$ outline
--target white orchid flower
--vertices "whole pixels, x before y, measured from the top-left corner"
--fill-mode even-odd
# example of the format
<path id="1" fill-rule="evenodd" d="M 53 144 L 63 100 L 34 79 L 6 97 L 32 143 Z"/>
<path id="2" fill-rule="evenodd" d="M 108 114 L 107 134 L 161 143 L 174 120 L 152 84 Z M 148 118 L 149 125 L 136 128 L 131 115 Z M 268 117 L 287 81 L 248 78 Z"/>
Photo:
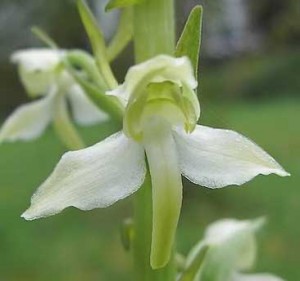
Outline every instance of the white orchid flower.
<path id="1" fill-rule="evenodd" d="M 251 270 L 255 262 L 257 249 L 255 235 L 256 231 L 260 229 L 264 222 L 264 219 L 248 220 L 243 221 L 232 219 L 223 219 L 211 224 L 207 229 L 204 236 L 204 239 L 195 246 L 189 254 L 187 258 L 187 268 L 202 250 L 208 247 L 205 258 L 194 281 L 203 281 L 207 280 L 222 281 L 284 281 L 283 279 L 268 273 L 253 274 L 241 272 Z"/>
<path id="2" fill-rule="evenodd" d="M 283 176 L 289 175 L 276 161 L 253 142 L 233 131 L 212 128 L 196 125 L 200 112 L 199 102 L 194 91 L 197 85 L 191 64 L 187 58 L 177 58 L 161 55 L 150 60 L 130 68 L 122 85 L 108 94 L 117 96 L 126 107 L 124 119 L 123 131 L 116 133 L 100 143 L 85 149 L 65 154 L 51 175 L 38 189 L 32 198 L 30 208 L 22 215 L 25 219 L 30 220 L 55 214 L 70 206 L 85 210 L 106 207 L 134 193 L 143 183 L 146 172 L 146 154 L 151 176 L 153 191 L 153 228 L 151 258 L 152 268 L 162 267 L 168 262 L 181 207 L 182 197 L 182 185 L 181 174 L 197 184 L 210 188 L 219 188 L 233 184 L 240 185 L 259 174 L 267 175 L 273 173 Z"/>
<path id="3" fill-rule="evenodd" d="M 63 122 L 63 117 L 67 111 L 67 101 L 70 103 L 74 119 L 79 125 L 90 125 L 107 120 L 108 116 L 97 108 L 86 96 L 79 86 L 61 66 L 62 58 L 64 51 L 58 51 L 50 49 L 29 49 L 15 52 L 12 56 L 12 62 L 18 64 L 20 77 L 27 92 L 33 98 L 41 96 L 41 98 L 28 104 L 20 106 L 10 115 L 3 125 L 0 131 L 0 142 L 6 141 L 27 140 L 35 139 L 40 136 L 51 121 L 58 122 Z"/>

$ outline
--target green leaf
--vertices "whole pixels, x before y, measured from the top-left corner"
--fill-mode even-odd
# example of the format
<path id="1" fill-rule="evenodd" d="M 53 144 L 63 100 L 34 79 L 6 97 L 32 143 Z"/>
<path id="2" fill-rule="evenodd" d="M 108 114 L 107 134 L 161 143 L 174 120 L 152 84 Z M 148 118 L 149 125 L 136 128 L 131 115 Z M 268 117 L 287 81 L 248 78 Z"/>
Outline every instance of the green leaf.
<path id="1" fill-rule="evenodd" d="M 201 5 L 197 5 L 199 6 L 194 7 L 189 16 L 187 20 L 186 24 L 177 44 L 175 54 L 176 57 L 188 56 L 191 61 L 193 65 L 196 78 L 197 76 L 198 65 L 201 42 L 202 18 L 203 13 L 203 9 Z"/>
<path id="2" fill-rule="evenodd" d="M 110 0 L 106 6 L 105 9 L 107 11 L 118 8 L 122 8 L 130 6 L 144 2 L 144 0 Z"/>
<path id="3" fill-rule="evenodd" d="M 109 61 L 113 61 L 123 50 L 128 44 L 131 40 L 133 36 L 133 13 L 131 8 L 126 8 L 128 9 L 123 9 L 120 19 L 117 31 L 114 36 L 109 45 L 107 49 L 107 53 L 108 59 Z"/>
<path id="4" fill-rule="evenodd" d="M 96 61 L 96 63 L 107 84 L 109 88 L 114 89 L 118 84 L 113 74 L 109 64 L 107 56 L 107 52 L 104 38 L 103 34 L 95 18 L 88 7 L 84 0 L 78 0 L 77 4 L 80 15 L 84 26 L 90 41 Z"/>

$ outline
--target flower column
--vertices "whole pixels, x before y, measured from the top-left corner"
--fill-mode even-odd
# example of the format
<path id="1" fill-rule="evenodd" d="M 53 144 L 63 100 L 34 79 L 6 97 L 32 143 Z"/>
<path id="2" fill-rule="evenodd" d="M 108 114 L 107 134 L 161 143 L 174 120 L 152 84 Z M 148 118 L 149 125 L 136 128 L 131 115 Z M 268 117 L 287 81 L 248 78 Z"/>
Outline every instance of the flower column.
<path id="1" fill-rule="evenodd" d="M 175 29 L 174 0 L 146 0 L 139 4 L 134 6 L 134 36 L 135 56 L 136 64 L 160 54 L 164 54 L 173 55 L 175 47 Z M 136 195 L 135 202 L 135 215 L 134 219 L 135 227 L 135 233 L 133 243 L 134 260 L 136 273 L 136 280 L 141 281 L 175 281 L 175 266 L 172 257 L 167 266 L 158 270 L 153 270 L 150 265 L 150 257 L 152 237 L 152 192 L 150 175 L 148 175 L 143 186 Z"/>

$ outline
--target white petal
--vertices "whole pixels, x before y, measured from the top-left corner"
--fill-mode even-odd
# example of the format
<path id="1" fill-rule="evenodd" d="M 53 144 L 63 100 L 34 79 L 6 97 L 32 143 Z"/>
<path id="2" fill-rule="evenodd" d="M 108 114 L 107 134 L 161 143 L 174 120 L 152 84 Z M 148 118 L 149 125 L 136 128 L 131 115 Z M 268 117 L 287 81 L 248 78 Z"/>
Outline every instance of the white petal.
<path id="1" fill-rule="evenodd" d="M 100 110 L 97 106 L 93 104 L 93 102 L 89 100 L 82 90 L 79 85 L 75 85 L 73 86 L 72 86 L 68 94 L 69 99 L 70 99 L 73 116 L 76 122 L 80 125 L 92 125 L 101 122 L 107 121 L 109 117 L 108 116 L 107 114 Z"/>
<path id="2" fill-rule="evenodd" d="M 222 244 L 207 244 L 208 248 L 209 247 L 206 253 L 204 261 L 200 269 L 199 275 L 202 277 L 198 280 L 232 281 L 233 272 L 242 269 L 250 269 L 253 265 L 254 260 L 256 251 L 255 244 L 255 237 L 250 233 L 245 232 L 239 232 L 234 235 L 236 236 Z"/>
<path id="3" fill-rule="evenodd" d="M 262 149 L 253 142 L 245 137 L 231 130 L 215 129 L 203 126 L 196 126 L 196 129 L 189 135 L 179 130 L 174 133 L 180 157 L 181 170 L 184 176 L 193 182 L 209 188 L 220 188 L 229 185 L 240 185 L 250 180 L 259 174 L 267 175 L 273 173 L 282 176 L 288 176 L 289 174 L 269 155 Z"/>
<path id="4" fill-rule="evenodd" d="M 49 69 L 53 69 L 60 61 L 60 57 L 63 52 L 64 51 L 58 51 L 50 49 L 46 49 L 40 48 L 42 49 L 28 49 L 17 51 L 12 54 L 11 59 L 12 62 L 20 65 L 26 69 L 28 71 L 44 71 Z"/>
<path id="5" fill-rule="evenodd" d="M 35 97 L 39 95 L 43 95 L 47 93 L 52 85 L 56 83 L 55 76 L 55 68 L 59 65 L 63 51 L 58 51 L 50 49 L 30 49 L 18 51 L 12 54 L 11 58 L 12 62 L 17 63 L 19 67 L 19 72 L 21 80 L 27 92 L 30 96 Z"/>
<path id="6" fill-rule="evenodd" d="M 27 140 L 34 139 L 40 136 L 43 132 L 51 120 L 52 116 L 53 108 L 53 95 L 51 94 L 41 99 L 21 106 L 14 111 L 8 118 L 4 123 L 0 131 L 0 142 L 6 141 Z"/>
<path id="7" fill-rule="evenodd" d="M 223 254 L 227 255 L 227 260 L 232 258 L 232 265 L 236 269 L 242 270 L 246 270 L 250 269 L 253 265 L 255 261 L 256 257 L 256 250 L 257 250 L 255 238 L 255 232 L 264 224 L 265 220 L 264 218 L 258 218 L 260 219 L 250 220 L 222 219 L 210 224 L 205 232 L 205 236 L 204 240 L 206 244 L 219 248 L 222 253 Z"/>
<path id="8" fill-rule="evenodd" d="M 106 93 L 108 94 L 117 96 L 125 105 L 129 98 L 134 91 L 143 84 L 147 85 L 152 82 L 154 83 L 158 83 L 166 81 L 170 81 L 181 85 L 184 84 L 191 89 L 195 89 L 197 86 L 197 82 L 194 77 L 192 65 L 187 57 L 177 58 L 165 55 L 159 55 L 147 61 L 134 66 L 130 68 L 125 78 L 125 82 L 120 86 L 114 90 Z"/>
<path id="9" fill-rule="evenodd" d="M 232 281 L 285 281 L 281 278 L 268 273 L 252 274 L 240 274 L 236 273 Z"/>
<path id="10" fill-rule="evenodd" d="M 259 218 L 254 220 L 248 220 L 226 219 L 222 219 L 210 224 L 207 228 L 205 232 L 205 237 L 206 241 L 210 244 L 219 244 L 226 243 L 226 241 L 233 238 L 238 232 L 243 231 L 247 231 L 253 233 L 259 229 L 265 222 L 265 218 Z"/>
<path id="11" fill-rule="evenodd" d="M 30 208 L 22 215 L 25 219 L 30 220 L 55 214 L 70 206 L 85 210 L 106 207 L 128 196 L 134 192 L 140 187 L 144 180 L 146 170 L 143 149 L 140 145 L 130 140 L 122 133 L 118 133 L 97 144 L 88 148 L 76 151 L 66 153 L 62 158 L 50 176 L 39 188 L 32 198 Z"/>

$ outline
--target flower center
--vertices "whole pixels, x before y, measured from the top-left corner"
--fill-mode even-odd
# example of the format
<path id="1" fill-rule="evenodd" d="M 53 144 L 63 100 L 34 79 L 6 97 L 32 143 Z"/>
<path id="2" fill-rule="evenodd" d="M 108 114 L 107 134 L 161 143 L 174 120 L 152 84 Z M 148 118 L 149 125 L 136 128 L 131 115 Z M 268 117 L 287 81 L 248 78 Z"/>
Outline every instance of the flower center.
<path id="1" fill-rule="evenodd" d="M 153 118 L 161 118 L 162 121 L 167 122 L 172 126 L 183 126 L 187 132 L 193 131 L 199 116 L 199 104 L 196 96 L 193 90 L 189 90 L 184 84 L 180 86 L 176 83 L 170 82 L 162 82 L 160 83 L 150 83 L 137 94 L 135 94 L 133 99 L 129 100 L 125 113 L 124 122 L 124 131 L 127 136 L 132 138 L 137 141 L 141 141 L 143 137 L 143 131 L 149 120 Z"/>

